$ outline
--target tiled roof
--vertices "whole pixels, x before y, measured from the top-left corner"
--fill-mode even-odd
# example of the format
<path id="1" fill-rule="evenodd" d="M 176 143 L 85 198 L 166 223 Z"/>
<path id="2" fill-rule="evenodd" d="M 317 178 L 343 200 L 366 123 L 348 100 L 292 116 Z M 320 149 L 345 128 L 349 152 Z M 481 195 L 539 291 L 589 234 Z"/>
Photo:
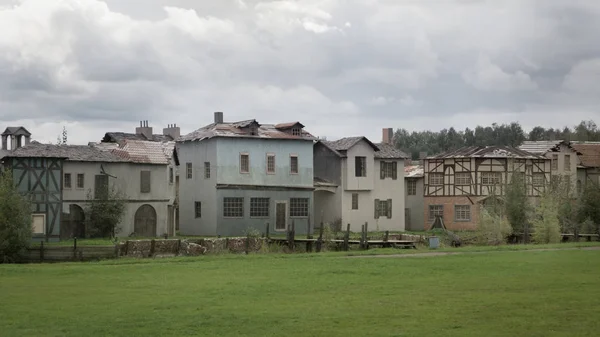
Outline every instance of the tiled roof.
<path id="1" fill-rule="evenodd" d="M 109 151 L 102 151 L 104 150 L 92 146 L 82 145 L 59 145 L 35 143 L 31 143 L 12 151 L 5 157 L 26 157 L 49 158 L 63 158 L 68 161 L 89 162 L 128 162 L 126 160 L 117 156 Z"/>
<path id="2" fill-rule="evenodd" d="M 600 143 L 571 143 L 572 147 L 577 151 L 581 153 L 579 157 L 581 161 L 581 165 L 587 167 L 600 167 Z"/>
<path id="3" fill-rule="evenodd" d="M 376 143 L 378 144 L 374 144 L 379 148 L 379 151 L 375 152 L 375 158 L 384 159 L 404 159 L 408 158 L 408 155 L 401 151 L 397 149 L 392 145 L 384 143 Z"/>
<path id="4" fill-rule="evenodd" d="M 277 129 L 288 129 L 293 127 L 297 125 L 301 127 L 304 127 L 304 125 L 297 121 L 293 122 L 276 124 L 274 127 Z"/>
<path id="5" fill-rule="evenodd" d="M 489 158 L 506 158 L 508 157 L 526 159 L 548 159 L 543 156 L 535 154 L 512 147 L 502 146 L 473 146 L 469 147 L 465 147 L 440 154 L 434 156 L 430 156 L 425 159 L 461 158 L 470 157 Z"/>
<path id="6" fill-rule="evenodd" d="M 159 134 L 153 134 L 150 140 L 142 134 L 129 133 L 119 132 L 109 132 L 105 134 L 105 135 L 102 141 L 105 142 L 112 142 L 121 143 L 127 140 L 149 141 L 158 142 L 172 141 L 174 140 L 171 136 Z"/>
<path id="7" fill-rule="evenodd" d="M 268 124 L 258 124 L 255 119 L 229 123 L 212 123 L 177 139 L 178 142 L 195 141 L 199 141 L 216 137 L 250 138 L 279 139 L 304 140 L 314 140 L 315 138 L 309 133 L 303 130 L 301 136 L 296 136 L 277 128 L 276 125 Z M 246 128 L 254 124 L 257 126 L 257 134 L 253 135 Z"/>
<path id="8" fill-rule="evenodd" d="M 367 138 L 362 136 L 357 136 L 359 137 L 347 137 L 334 141 L 321 141 L 325 144 L 332 149 L 338 151 L 346 151 L 352 147 L 360 141 Z M 367 140 L 368 142 L 372 144 L 371 142 Z"/>
<path id="9" fill-rule="evenodd" d="M 419 178 L 424 176 L 424 169 L 422 165 L 415 165 L 411 166 L 407 166 L 405 168 L 404 167 L 405 177 L 410 178 Z"/>
<path id="10" fill-rule="evenodd" d="M 127 140 L 123 146 L 117 149 L 113 149 L 112 152 L 119 157 L 125 160 L 136 163 L 145 164 L 168 164 L 173 153 L 175 142 L 164 142 L 166 143 L 147 141 Z"/>
<path id="11" fill-rule="evenodd" d="M 559 151 L 559 145 L 564 144 L 568 146 L 568 147 L 572 147 L 570 142 L 561 140 L 556 140 L 552 141 L 524 141 L 522 145 L 518 149 L 529 152 L 535 154 L 544 154 L 548 152 L 554 152 Z"/>

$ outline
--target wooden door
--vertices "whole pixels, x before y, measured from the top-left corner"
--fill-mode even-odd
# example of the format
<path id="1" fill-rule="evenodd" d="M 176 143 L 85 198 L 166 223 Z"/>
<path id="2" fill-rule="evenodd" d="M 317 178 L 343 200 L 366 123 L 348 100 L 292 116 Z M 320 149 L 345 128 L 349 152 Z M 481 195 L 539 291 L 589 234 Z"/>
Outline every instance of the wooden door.
<path id="1" fill-rule="evenodd" d="M 276 203 L 276 209 L 275 230 L 282 231 L 286 230 L 287 226 L 287 202 L 283 202 L 279 201 L 277 202 Z"/>
<path id="2" fill-rule="evenodd" d="M 412 230 L 410 218 L 410 208 L 405 208 L 405 230 Z"/>
<path id="3" fill-rule="evenodd" d="M 144 237 L 156 237 L 156 227 L 157 223 L 156 212 L 152 206 L 148 205 L 142 205 L 136 212 L 135 216 L 134 225 L 134 232 L 137 236 Z"/>

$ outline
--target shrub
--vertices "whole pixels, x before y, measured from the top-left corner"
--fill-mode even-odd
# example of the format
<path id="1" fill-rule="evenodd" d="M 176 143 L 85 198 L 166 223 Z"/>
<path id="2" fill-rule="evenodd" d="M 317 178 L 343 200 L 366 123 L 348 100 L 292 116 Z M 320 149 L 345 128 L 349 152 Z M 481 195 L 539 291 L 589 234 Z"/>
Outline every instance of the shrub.
<path id="1" fill-rule="evenodd" d="M 559 215 L 559 204 L 556 198 L 550 193 L 546 193 L 541 197 L 539 206 L 536 209 L 535 216 L 533 220 L 533 225 L 534 229 L 533 238 L 534 242 L 539 243 L 560 243 L 561 237 Z"/>
<path id="2" fill-rule="evenodd" d="M 482 207 L 480 215 L 480 219 L 478 229 L 478 240 L 480 244 L 489 245 L 498 245 L 506 243 L 507 238 L 512 232 L 511 226 L 506 218 L 491 212 Z"/>
<path id="3" fill-rule="evenodd" d="M 99 198 L 95 198 L 90 189 L 87 196 L 88 202 L 86 206 L 86 223 L 91 233 L 91 237 L 115 237 L 119 233 L 121 229 L 118 225 L 120 223 L 125 211 L 126 203 L 126 196 L 114 187 L 100 193 Z"/>
<path id="4" fill-rule="evenodd" d="M 28 199 L 20 194 L 17 190 L 14 184 L 11 172 L 7 170 L 0 170 L 0 262 L 13 262 L 18 261 L 30 243 L 32 234 L 31 213 L 31 207 Z"/>

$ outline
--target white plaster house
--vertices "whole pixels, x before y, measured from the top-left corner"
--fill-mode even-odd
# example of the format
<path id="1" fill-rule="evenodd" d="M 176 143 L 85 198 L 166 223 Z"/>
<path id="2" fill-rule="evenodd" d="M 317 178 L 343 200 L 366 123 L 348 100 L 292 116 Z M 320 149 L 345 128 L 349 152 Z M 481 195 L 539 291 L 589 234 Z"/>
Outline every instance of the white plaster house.
<path id="1" fill-rule="evenodd" d="M 319 141 L 314 144 L 315 214 L 315 220 L 317 227 L 320 223 L 329 224 L 344 230 L 349 223 L 351 231 L 356 232 L 361 230 L 361 226 L 368 222 L 369 231 L 405 231 L 405 200 L 404 161 L 408 156 L 388 143 L 375 144 L 365 137 L 349 137 L 333 141 Z"/>
<path id="2" fill-rule="evenodd" d="M 405 167 L 404 173 L 405 185 L 405 202 L 406 200 L 405 215 L 406 220 L 405 222 L 406 230 L 419 231 L 424 230 L 424 181 L 424 169 L 422 165 L 411 165 Z"/>
<path id="3" fill-rule="evenodd" d="M 125 194 L 127 203 L 125 213 L 119 226 L 121 230 L 118 236 L 156 237 L 166 234 L 172 237 L 175 233 L 174 218 L 175 186 L 171 159 L 174 148 L 174 142 L 158 142 L 131 140 L 125 140 L 122 145 L 102 143 L 85 146 L 69 145 L 54 146 L 66 157 L 63 165 L 62 180 L 63 212 L 60 235 L 64 239 L 74 236 L 82 237 L 86 235 L 83 223 L 85 216 L 84 211 L 89 196 L 94 196 L 100 188 L 114 187 Z"/>

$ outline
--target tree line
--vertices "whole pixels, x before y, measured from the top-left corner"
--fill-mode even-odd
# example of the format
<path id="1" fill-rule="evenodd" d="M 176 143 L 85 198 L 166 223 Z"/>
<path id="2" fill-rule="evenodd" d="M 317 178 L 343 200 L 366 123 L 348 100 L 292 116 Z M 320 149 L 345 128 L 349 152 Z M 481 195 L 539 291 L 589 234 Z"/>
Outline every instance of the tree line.
<path id="1" fill-rule="evenodd" d="M 533 141 L 546 140 L 591 141 L 600 141 L 600 130 L 593 120 L 582 121 L 577 125 L 570 127 L 566 126 L 562 128 L 546 128 L 539 126 L 534 127 L 530 132 L 526 133 L 518 122 L 514 122 L 507 124 L 500 124 L 494 123 L 490 126 L 478 126 L 473 129 L 468 128 L 458 131 L 452 127 L 437 132 L 431 131 L 416 131 L 410 132 L 405 129 L 397 129 L 394 135 L 394 140 L 396 147 L 404 151 L 414 159 L 419 159 L 420 152 L 429 155 L 434 155 L 465 146 L 510 146 L 517 147 L 527 140 Z"/>

